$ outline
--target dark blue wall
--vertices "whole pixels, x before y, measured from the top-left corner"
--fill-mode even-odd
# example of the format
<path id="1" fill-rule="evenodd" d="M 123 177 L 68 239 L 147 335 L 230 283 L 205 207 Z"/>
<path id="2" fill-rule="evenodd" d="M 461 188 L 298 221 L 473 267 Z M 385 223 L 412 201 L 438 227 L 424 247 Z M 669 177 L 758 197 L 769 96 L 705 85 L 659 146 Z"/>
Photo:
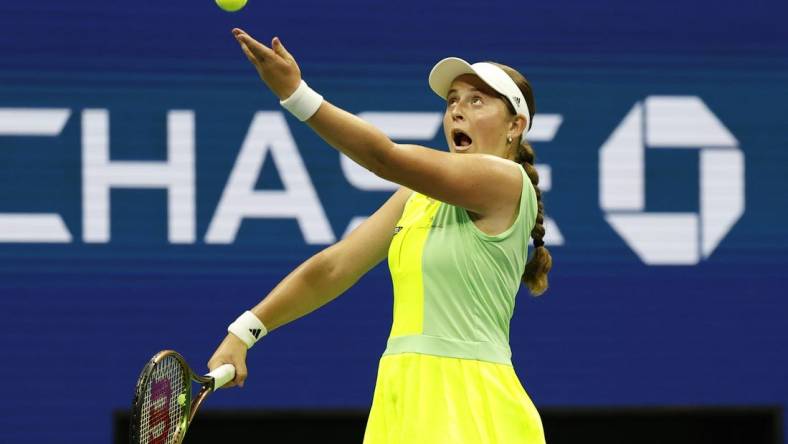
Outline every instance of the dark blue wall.
<path id="1" fill-rule="evenodd" d="M 161 348 L 175 348 L 200 370 L 223 335 L 227 323 L 258 300 L 295 266 L 326 245 L 308 244 L 294 219 L 246 219 L 232 244 L 208 244 L 205 236 L 256 111 L 281 111 L 231 38 L 230 28 L 240 25 L 264 40 L 278 34 L 300 63 L 306 80 L 332 102 L 352 112 L 442 112 L 443 103 L 427 88 L 426 77 L 433 63 L 446 56 L 497 60 L 522 70 L 534 84 L 540 115 L 560 116 L 561 122 L 553 138 L 534 142 L 540 164 L 550 167 L 551 187 L 545 194 L 546 209 L 564 239 L 550 245 L 555 264 L 549 293 L 537 300 L 521 292 L 511 330 L 515 367 L 537 406 L 788 405 L 788 330 L 786 201 L 788 54 L 785 2 L 695 2 L 561 1 L 536 4 L 500 2 L 287 2 L 254 0 L 239 14 L 223 13 L 210 0 L 129 3 L 44 1 L 0 4 L 0 108 L 63 109 L 68 116 L 60 133 L 50 138 L 0 134 L 0 213 L 59 213 L 72 242 L 0 242 L 0 379 L 5 382 L 0 405 L 0 442 L 109 442 L 112 411 L 129 406 L 136 376 L 150 355 Z M 609 224 L 600 197 L 600 149 L 631 110 L 651 97 L 697 97 L 732 135 L 743 158 L 743 212 L 712 251 L 692 265 L 646 263 Z M 248 387 L 223 393 L 208 402 L 213 407 L 296 408 L 364 408 L 370 404 L 377 361 L 385 346 L 391 315 L 391 282 L 382 264 L 331 305 L 269 336 L 251 352 Z M 84 241 L 83 159 L 85 110 L 107 109 L 112 161 L 165 161 L 168 111 L 186 110 L 194 113 L 196 240 L 181 245 L 167 240 L 167 193 L 162 189 L 116 189 L 111 192 L 111 239 L 104 244 Z M 344 177 L 337 153 L 289 115 L 286 121 L 335 238 L 341 237 L 352 218 L 370 214 L 387 198 L 388 192 L 359 190 Z M 700 149 L 646 150 L 645 210 L 652 213 L 701 212 Z M 282 189 L 281 170 L 267 157 L 256 188 Z M 417 143 L 444 149 L 441 132 Z M 654 237 L 670 251 L 675 239 Z"/>

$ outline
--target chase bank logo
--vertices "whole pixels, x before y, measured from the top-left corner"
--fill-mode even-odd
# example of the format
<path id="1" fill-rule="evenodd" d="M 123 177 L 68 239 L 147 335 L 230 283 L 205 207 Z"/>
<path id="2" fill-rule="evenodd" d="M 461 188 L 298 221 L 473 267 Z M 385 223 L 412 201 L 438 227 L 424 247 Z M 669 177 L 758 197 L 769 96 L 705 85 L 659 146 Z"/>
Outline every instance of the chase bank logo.
<path id="1" fill-rule="evenodd" d="M 651 265 L 693 265 L 710 256 L 744 211 L 744 158 L 736 139 L 708 108 L 700 98 L 692 96 L 649 96 L 642 102 L 637 102 L 601 148 L 599 164 L 600 178 L 599 199 L 607 221 L 645 263 Z M 658 213 L 645 211 L 645 148 L 652 149 L 700 149 L 699 169 L 700 201 L 699 213 Z"/>
<path id="2" fill-rule="evenodd" d="M 82 242 L 101 244 L 112 243 L 112 191 L 118 189 L 158 189 L 167 191 L 167 241 L 172 244 L 234 244 L 242 223 L 252 219 L 293 219 L 298 223 L 305 245 L 333 244 L 337 238 L 283 113 L 279 111 L 258 111 L 253 115 L 245 138 L 204 233 L 197 233 L 197 192 L 198 188 L 196 111 L 187 109 L 168 110 L 166 120 L 166 160 L 112 160 L 110 130 L 111 114 L 108 108 L 93 108 L 76 112 L 69 108 L 0 108 L 0 136 L 59 138 L 72 115 L 79 118 L 81 132 L 78 144 L 81 149 L 81 176 Z M 0 243 L 75 243 L 72 231 L 59 213 L 53 211 L 36 213 L 0 211 Z M 439 112 L 405 112 L 365 111 L 360 117 L 383 131 L 393 140 L 430 141 L 440 134 L 443 115 Z M 349 185 L 360 191 L 395 191 L 399 186 L 376 176 L 340 153 L 341 171 Z M 542 114 L 535 118 L 528 138 L 533 142 L 547 142 L 553 139 L 563 120 L 561 114 Z M 271 162 L 282 184 L 282 189 L 256 189 L 266 161 Z M 545 215 L 544 223 L 547 233 L 544 240 L 547 245 L 564 245 L 564 239 L 555 221 Z M 551 185 L 551 165 L 537 164 L 542 192 L 549 192 Z M 355 215 L 348 223 L 343 238 L 366 219 L 367 215 Z"/>

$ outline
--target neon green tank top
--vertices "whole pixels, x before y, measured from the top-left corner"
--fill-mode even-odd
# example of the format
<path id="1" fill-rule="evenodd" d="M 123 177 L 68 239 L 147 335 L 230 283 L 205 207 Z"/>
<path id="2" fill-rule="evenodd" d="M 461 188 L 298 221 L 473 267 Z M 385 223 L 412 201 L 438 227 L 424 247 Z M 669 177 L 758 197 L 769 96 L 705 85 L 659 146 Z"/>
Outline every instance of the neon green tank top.
<path id="1" fill-rule="evenodd" d="M 527 255 L 528 240 L 536 219 L 537 201 L 533 186 L 522 168 L 523 182 L 516 221 L 504 232 L 494 236 L 482 232 L 473 222 L 465 209 L 437 201 L 415 192 L 408 199 L 389 248 L 388 261 L 394 288 L 393 325 L 384 355 L 411 352 L 511 364 L 511 352 L 509 346 L 509 326 Z"/>

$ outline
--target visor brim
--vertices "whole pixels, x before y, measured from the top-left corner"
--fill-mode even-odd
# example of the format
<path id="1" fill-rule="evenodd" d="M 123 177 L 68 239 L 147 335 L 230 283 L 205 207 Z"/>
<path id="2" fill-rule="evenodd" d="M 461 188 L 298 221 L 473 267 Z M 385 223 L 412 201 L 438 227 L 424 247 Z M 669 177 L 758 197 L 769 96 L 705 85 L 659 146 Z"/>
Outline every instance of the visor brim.
<path id="1" fill-rule="evenodd" d="M 429 84 L 431 88 L 436 94 L 445 99 L 453 81 L 462 74 L 471 74 L 478 75 L 471 65 L 467 62 L 457 57 L 449 57 L 440 61 L 434 66 L 429 75 Z"/>

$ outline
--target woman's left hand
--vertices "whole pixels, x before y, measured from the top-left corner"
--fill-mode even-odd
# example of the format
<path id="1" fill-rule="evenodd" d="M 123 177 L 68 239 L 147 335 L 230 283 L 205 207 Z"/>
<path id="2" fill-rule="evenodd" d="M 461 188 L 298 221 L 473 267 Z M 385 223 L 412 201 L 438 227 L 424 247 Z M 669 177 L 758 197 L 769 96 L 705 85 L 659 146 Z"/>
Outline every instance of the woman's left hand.
<path id="1" fill-rule="evenodd" d="M 267 47 L 256 40 L 239 28 L 234 28 L 232 32 L 247 57 L 255 67 L 261 78 L 273 93 L 281 100 L 288 98 L 298 87 L 301 81 L 301 72 L 294 58 L 284 47 L 277 36 L 272 39 L 271 48 Z"/>

